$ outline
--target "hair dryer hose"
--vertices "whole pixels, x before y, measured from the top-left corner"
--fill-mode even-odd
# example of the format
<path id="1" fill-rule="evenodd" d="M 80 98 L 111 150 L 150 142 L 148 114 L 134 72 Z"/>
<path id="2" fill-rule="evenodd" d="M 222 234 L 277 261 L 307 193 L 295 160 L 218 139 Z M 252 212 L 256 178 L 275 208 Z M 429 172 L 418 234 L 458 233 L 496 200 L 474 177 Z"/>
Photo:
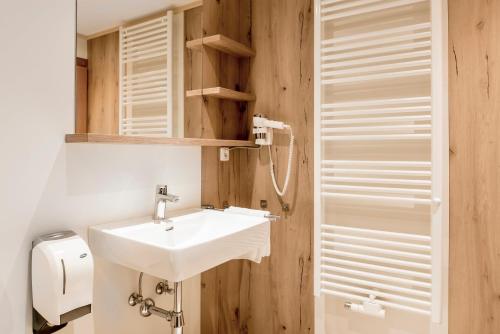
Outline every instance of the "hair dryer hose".
<path id="1" fill-rule="evenodd" d="M 272 158 L 271 146 L 269 144 L 268 148 L 270 163 L 270 171 L 272 179 L 273 185 L 277 194 L 282 198 L 286 192 L 288 185 L 291 172 L 293 152 L 294 146 L 294 137 L 292 129 L 290 126 L 287 126 L 290 136 L 289 150 L 287 170 L 283 187 L 281 191 L 278 185 L 276 180 L 274 168 L 274 164 Z"/>

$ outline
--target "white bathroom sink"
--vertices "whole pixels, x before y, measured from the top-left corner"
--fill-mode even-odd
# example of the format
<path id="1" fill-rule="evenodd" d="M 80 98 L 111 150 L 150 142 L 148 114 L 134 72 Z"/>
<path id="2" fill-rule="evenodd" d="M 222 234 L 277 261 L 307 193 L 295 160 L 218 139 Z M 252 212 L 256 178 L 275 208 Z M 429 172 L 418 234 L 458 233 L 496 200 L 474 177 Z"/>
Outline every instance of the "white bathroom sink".
<path id="1" fill-rule="evenodd" d="M 89 228 L 89 243 L 93 254 L 118 264 L 161 278 L 174 282 L 181 281 L 233 259 L 247 259 L 259 262 L 263 256 L 268 256 L 270 252 L 270 220 L 262 216 L 242 214 L 211 210 L 203 210 L 169 218 L 169 223 L 154 224 L 150 217 L 111 223 L 94 226 Z"/>

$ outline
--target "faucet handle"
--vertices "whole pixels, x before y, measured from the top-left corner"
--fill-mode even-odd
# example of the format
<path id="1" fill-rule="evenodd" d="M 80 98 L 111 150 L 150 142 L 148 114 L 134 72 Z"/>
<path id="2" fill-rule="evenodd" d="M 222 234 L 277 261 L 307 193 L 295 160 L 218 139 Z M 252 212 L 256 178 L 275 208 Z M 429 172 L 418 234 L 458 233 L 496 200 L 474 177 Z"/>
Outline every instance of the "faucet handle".
<path id="1" fill-rule="evenodd" d="M 167 185 L 157 185 L 156 190 L 156 194 L 159 195 L 167 195 L 168 193 Z"/>
<path id="2" fill-rule="evenodd" d="M 180 197 L 176 195 L 170 194 L 166 194 L 165 197 L 166 200 L 170 202 L 173 202 L 174 203 L 179 201 L 180 199 Z"/>
<path id="3" fill-rule="evenodd" d="M 157 199 L 160 198 L 170 202 L 175 202 L 179 201 L 180 197 L 176 195 L 170 194 L 168 192 L 167 186 L 165 185 L 157 185 L 156 192 Z"/>

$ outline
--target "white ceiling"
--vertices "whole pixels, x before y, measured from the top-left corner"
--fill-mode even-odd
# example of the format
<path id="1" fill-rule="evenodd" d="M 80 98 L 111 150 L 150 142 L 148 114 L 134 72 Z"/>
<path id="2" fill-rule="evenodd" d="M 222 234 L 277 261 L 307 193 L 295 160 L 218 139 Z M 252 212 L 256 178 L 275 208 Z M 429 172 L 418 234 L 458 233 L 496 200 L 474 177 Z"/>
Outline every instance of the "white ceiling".
<path id="1" fill-rule="evenodd" d="M 123 22 L 144 16 L 164 9 L 181 6 L 193 2 L 193 0 L 77 0 L 77 5 L 78 9 L 77 16 L 77 32 L 86 36 L 101 32 L 121 25 Z"/>

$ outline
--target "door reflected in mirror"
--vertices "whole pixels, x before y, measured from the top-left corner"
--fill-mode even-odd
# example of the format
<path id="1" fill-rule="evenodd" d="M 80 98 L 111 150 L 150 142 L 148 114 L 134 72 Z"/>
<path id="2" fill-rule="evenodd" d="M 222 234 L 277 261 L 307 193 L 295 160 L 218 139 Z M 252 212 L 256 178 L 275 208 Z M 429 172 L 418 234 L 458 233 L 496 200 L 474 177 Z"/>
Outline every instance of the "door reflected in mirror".
<path id="1" fill-rule="evenodd" d="M 77 0 L 76 105 L 75 132 L 132 136 L 170 137 L 183 138 L 185 130 L 184 105 L 186 87 L 193 89 L 201 88 L 201 70 L 197 74 L 190 70 L 187 78 L 184 69 L 186 63 L 201 62 L 201 57 L 185 50 L 186 30 L 189 35 L 196 31 L 200 34 L 189 38 L 201 38 L 201 2 L 190 0 Z M 200 87 L 192 87 L 198 82 Z"/>

